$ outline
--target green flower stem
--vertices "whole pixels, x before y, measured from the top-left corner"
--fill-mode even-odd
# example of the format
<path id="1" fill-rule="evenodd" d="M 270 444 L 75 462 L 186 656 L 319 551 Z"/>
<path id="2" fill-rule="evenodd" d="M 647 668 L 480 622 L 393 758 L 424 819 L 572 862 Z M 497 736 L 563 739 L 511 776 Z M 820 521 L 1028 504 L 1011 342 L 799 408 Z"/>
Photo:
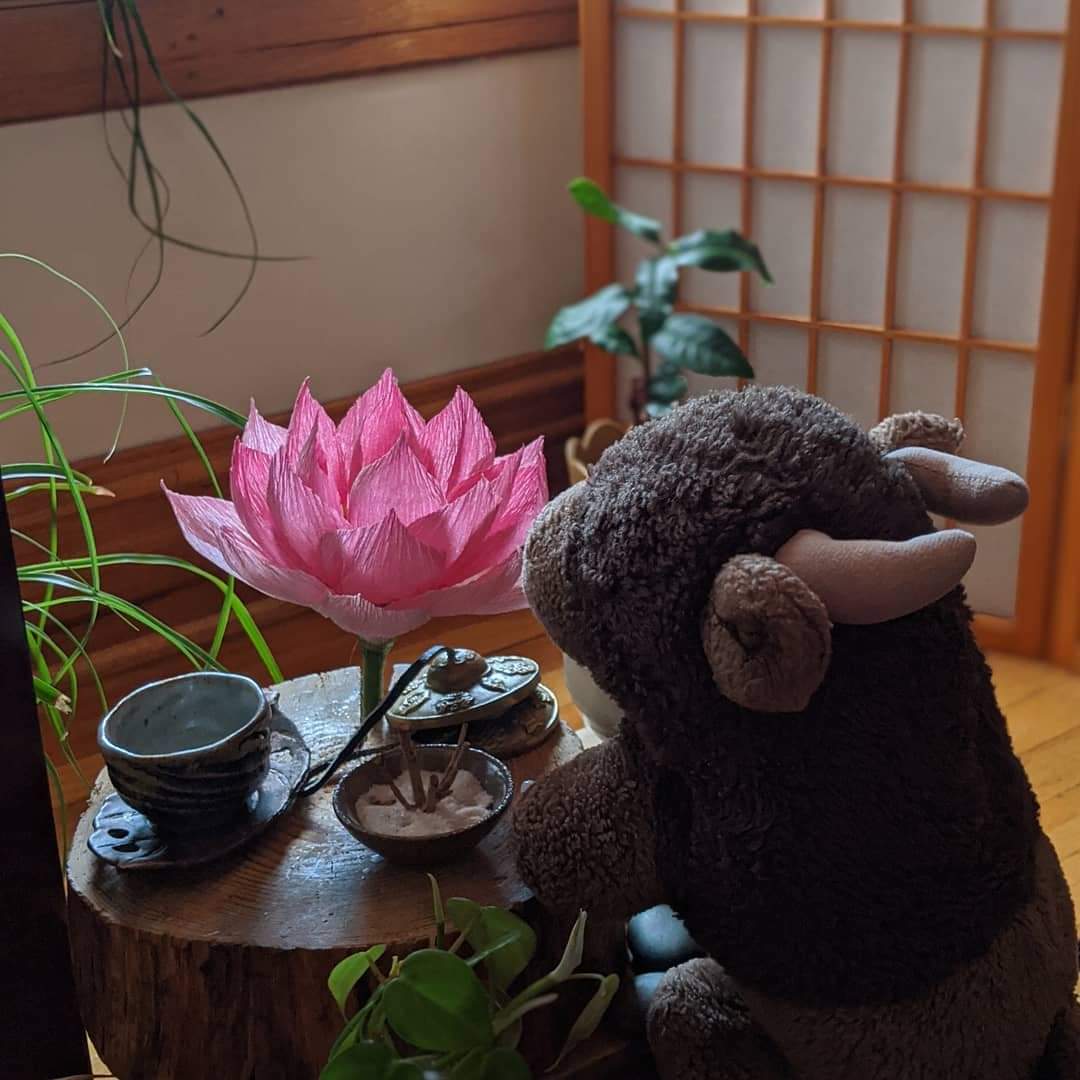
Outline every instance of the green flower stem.
<path id="1" fill-rule="evenodd" d="M 362 683 L 361 688 L 361 706 L 362 718 L 366 718 L 379 703 L 383 696 L 386 659 L 394 642 L 372 643 L 360 639 Z"/>

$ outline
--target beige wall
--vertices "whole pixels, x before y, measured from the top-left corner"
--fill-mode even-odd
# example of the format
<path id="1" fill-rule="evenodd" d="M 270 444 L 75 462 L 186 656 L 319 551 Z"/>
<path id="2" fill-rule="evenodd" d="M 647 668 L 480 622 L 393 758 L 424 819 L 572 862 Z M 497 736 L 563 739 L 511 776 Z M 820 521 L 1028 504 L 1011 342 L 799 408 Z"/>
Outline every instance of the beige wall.
<path id="1" fill-rule="evenodd" d="M 310 374 L 318 397 L 354 394 L 390 364 L 404 381 L 539 348 L 552 309 L 579 296 L 581 288 L 581 223 L 564 186 L 580 169 L 580 104 L 576 49 L 560 49 L 199 101 L 196 107 L 224 149 L 248 196 L 265 252 L 312 256 L 303 263 L 261 265 L 251 292 L 234 315 L 210 336 L 202 336 L 244 277 L 245 265 L 169 249 L 164 283 L 127 333 L 133 363 L 152 367 L 167 381 L 245 409 L 252 394 L 266 411 L 287 407 L 302 377 Z M 100 116 L 89 116 L 0 128 L 0 250 L 32 252 L 87 285 L 117 314 L 125 311 L 125 283 L 143 237 L 126 212 L 124 186 L 105 154 Z M 170 230 L 203 243 L 243 246 L 239 211 L 205 147 L 173 108 L 147 110 L 148 138 L 173 191 Z M 84 301 L 37 270 L 0 259 L 0 310 L 15 324 L 37 366 L 93 341 L 101 326 Z M 109 445 L 118 402 L 96 397 L 56 411 L 66 448 L 74 457 L 95 453 Z M 164 407 L 146 401 L 131 407 L 122 444 L 131 446 L 176 432 Z M 42 381 L 65 381 L 117 369 L 115 348 L 41 373 Z M 0 460 L 36 457 L 28 428 L 0 424 Z"/>

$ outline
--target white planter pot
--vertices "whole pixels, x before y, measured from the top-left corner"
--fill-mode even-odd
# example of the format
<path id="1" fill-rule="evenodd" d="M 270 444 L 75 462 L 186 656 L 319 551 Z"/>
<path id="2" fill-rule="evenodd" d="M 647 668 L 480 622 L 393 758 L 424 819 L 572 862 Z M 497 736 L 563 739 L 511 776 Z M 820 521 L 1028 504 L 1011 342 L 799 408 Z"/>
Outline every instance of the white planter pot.
<path id="1" fill-rule="evenodd" d="M 612 737 L 617 731 L 622 715 L 619 705 L 595 683 L 587 669 L 568 656 L 564 654 L 564 675 L 567 688 L 579 710 L 587 727 L 603 740 Z"/>

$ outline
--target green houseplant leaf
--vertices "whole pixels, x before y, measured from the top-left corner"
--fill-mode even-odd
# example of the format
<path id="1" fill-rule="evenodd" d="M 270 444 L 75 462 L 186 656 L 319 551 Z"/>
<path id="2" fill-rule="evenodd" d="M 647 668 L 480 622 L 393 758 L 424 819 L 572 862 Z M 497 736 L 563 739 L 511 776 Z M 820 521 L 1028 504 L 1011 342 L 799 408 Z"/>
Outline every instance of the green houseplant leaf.
<path id="1" fill-rule="evenodd" d="M 586 177 L 578 177 L 568 185 L 569 192 L 581 208 L 591 215 L 617 225 L 654 244 L 660 244 L 660 223 L 655 220 L 624 209 L 613 202 L 598 184 Z"/>
<path id="2" fill-rule="evenodd" d="M 483 962 L 497 989 L 505 990 L 525 968 L 534 955 L 536 947 L 536 934 L 529 925 L 509 911 L 493 906 L 482 907 L 471 900 L 451 897 L 446 903 L 447 912 L 477 954 L 483 954 Z"/>
<path id="3" fill-rule="evenodd" d="M 668 247 L 676 266 L 690 266 L 713 271 L 756 271 L 767 283 L 773 280 L 758 248 L 735 230 L 731 229 L 719 231 L 704 229 L 676 239 Z"/>
<path id="4" fill-rule="evenodd" d="M 654 347 L 664 358 L 676 365 L 700 373 L 715 376 L 729 375 L 753 378 L 753 371 L 737 343 L 718 325 L 708 318 L 694 314 L 676 313 L 669 317 L 654 339 Z"/>
<path id="5" fill-rule="evenodd" d="M 388 1023 L 403 1040 L 421 1049 L 439 1051 L 463 1051 L 490 1045 L 494 1041 L 487 991 L 471 968 L 459 956 L 434 949 L 425 949 L 411 954 L 401 963 L 399 975 L 385 986 L 383 995 Z"/>
<path id="6" fill-rule="evenodd" d="M 330 1061 L 320 1074 L 320 1080 L 382 1080 L 387 1074 L 393 1059 L 393 1052 L 384 1042 L 361 1041 L 353 1044 Z"/>
<path id="7" fill-rule="evenodd" d="M 381 957 L 385 951 L 385 945 L 379 944 L 365 951 L 356 953 L 339 962 L 331 972 L 328 978 L 328 986 L 343 1016 L 345 1015 L 346 1002 L 353 989 L 360 980 Z"/>
<path id="8" fill-rule="evenodd" d="M 497 1047 L 492 1049 L 479 1049 L 469 1053 L 456 1064 L 449 1075 L 451 1080 L 531 1080 L 532 1074 L 523 1058 L 514 1050 L 502 1047 Z"/>
<path id="9" fill-rule="evenodd" d="M 670 256 L 661 256 L 656 258 L 643 260 L 638 267 L 636 275 L 636 291 L 634 295 L 634 302 L 638 312 L 643 340 L 647 345 L 672 311 L 677 292 L 678 278 L 678 267 Z"/>
<path id="10" fill-rule="evenodd" d="M 619 975 L 610 974 L 599 978 L 599 985 L 593 996 L 585 1006 L 570 1030 L 559 1054 L 547 1071 L 553 1071 L 573 1048 L 593 1034 L 599 1025 L 620 984 Z"/>
<path id="11" fill-rule="evenodd" d="M 578 340 L 584 337 L 605 348 L 604 340 L 618 341 L 609 331 L 617 328 L 612 325 L 628 310 L 633 300 L 633 294 L 622 285 L 613 284 L 603 288 L 584 300 L 561 309 L 552 321 L 545 338 L 545 348 L 549 349 Z"/>

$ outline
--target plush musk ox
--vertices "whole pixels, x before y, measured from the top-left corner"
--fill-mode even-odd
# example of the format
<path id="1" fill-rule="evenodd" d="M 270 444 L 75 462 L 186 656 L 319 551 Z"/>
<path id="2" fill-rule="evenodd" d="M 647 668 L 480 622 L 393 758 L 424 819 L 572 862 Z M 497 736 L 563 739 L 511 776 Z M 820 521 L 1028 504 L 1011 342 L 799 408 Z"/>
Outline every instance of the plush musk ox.
<path id="1" fill-rule="evenodd" d="M 1075 1080 L 1080 1077 L 1080 1010 L 1076 1004 L 1077 938 L 1070 896 L 1023 768 L 1014 754 L 959 583 L 974 557 L 974 537 L 955 528 L 936 532 L 928 512 L 976 525 L 1003 522 L 1023 511 L 1028 494 L 1019 476 L 957 457 L 961 426 L 923 413 L 892 417 L 868 433 L 823 401 L 786 388 L 755 388 L 693 400 L 665 419 L 636 428 L 606 453 L 588 479 L 551 502 L 532 528 L 526 551 L 526 593 L 551 635 L 626 710 L 619 736 L 562 767 L 524 794 L 514 818 L 521 870 L 545 905 L 619 918 L 666 900 L 709 955 L 665 974 L 648 1009 L 648 1036 L 663 1077 L 711 1080 Z"/>

